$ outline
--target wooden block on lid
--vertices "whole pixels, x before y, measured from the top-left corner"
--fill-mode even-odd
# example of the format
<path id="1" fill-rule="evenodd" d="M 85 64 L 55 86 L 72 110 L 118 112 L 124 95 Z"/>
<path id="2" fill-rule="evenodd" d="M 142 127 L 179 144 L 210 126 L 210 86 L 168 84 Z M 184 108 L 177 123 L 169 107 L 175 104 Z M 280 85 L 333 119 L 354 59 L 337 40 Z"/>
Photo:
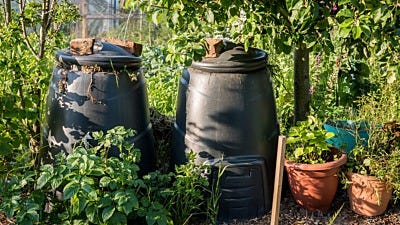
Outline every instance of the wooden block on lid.
<path id="1" fill-rule="evenodd" d="M 103 41 L 106 42 L 116 45 L 124 49 L 130 53 L 136 55 L 136 56 L 140 56 L 142 52 L 142 45 L 131 41 L 124 41 L 117 39 L 106 38 L 102 38 Z"/>
<path id="2" fill-rule="evenodd" d="M 94 38 L 78 38 L 70 41 L 70 52 L 74 55 L 89 55 L 93 54 L 93 47 L 95 40 Z"/>

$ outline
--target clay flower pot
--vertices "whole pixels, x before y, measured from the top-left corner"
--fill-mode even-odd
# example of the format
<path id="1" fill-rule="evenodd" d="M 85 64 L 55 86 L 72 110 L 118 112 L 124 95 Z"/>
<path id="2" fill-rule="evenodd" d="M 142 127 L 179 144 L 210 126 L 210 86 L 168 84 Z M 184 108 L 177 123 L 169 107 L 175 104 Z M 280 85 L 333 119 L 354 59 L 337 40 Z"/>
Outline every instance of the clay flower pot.
<path id="1" fill-rule="evenodd" d="M 387 207 L 392 195 L 392 190 L 383 182 L 372 176 L 361 175 L 361 174 L 347 172 L 346 175 L 348 179 L 352 182 L 348 189 L 348 194 L 350 202 L 351 209 L 358 214 L 366 216 L 375 216 L 383 214 L 387 208 Z"/>
<path id="2" fill-rule="evenodd" d="M 324 212 L 328 210 L 334 197 L 335 196 L 338 184 L 338 177 L 337 175 L 342 165 L 346 163 L 347 157 L 344 152 L 339 159 L 334 161 L 321 164 L 308 164 L 296 163 L 291 161 L 285 160 L 284 164 L 288 175 L 290 189 L 297 203 L 309 211 L 317 211 Z"/>

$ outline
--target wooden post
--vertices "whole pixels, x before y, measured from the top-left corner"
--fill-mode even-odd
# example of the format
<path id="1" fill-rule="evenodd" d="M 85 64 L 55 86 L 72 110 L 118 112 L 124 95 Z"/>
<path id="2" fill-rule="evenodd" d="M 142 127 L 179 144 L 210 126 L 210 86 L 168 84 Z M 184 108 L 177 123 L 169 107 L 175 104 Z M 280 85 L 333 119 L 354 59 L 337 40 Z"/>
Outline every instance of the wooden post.
<path id="1" fill-rule="evenodd" d="M 282 186 L 283 175 L 284 165 L 285 152 L 286 144 L 286 137 L 284 136 L 279 136 L 278 142 L 277 155 L 274 186 L 273 197 L 273 201 L 271 213 L 271 225 L 278 225 L 279 223 L 280 202 L 281 198 Z"/>
<path id="2" fill-rule="evenodd" d="M 86 0 L 82 0 L 81 5 L 81 13 L 82 19 L 81 23 L 82 25 L 82 29 L 81 33 L 82 31 L 81 37 L 83 38 L 87 38 L 88 34 L 87 25 L 87 18 L 86 20 L 88 12 L 87 8 L 87 4 Z"/>

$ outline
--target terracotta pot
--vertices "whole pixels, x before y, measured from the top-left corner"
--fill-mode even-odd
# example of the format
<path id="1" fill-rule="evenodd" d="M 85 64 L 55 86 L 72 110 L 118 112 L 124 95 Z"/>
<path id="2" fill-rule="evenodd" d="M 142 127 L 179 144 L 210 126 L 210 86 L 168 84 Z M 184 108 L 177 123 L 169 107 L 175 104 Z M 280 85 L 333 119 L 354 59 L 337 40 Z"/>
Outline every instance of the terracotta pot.
<path id="1" fill-rule="evenodd" d="M 383 182 L 372 176 L 361 175 L 361 174 L 347 172 L 346 175 L 348 179 L 352 182 L 348 189 L 348 197 L 349 195 L 351 209 L 358 214 L 366 216 L 375 216 L 380 215 L 384 213 L 387 207 L 392 195 L 392 190 Z"/>
<path id="2" fill-rule="evenodd" d="M 347 156 L 343 153 L 339 159 L 331 162 L 320 164 L 308 164 L 296 163 L 291 161 L 285 160 L 285 166 L 288 176 L 290 189 L 297 203 L 310 211 L 317 211 L 324 212 L 328 210 L 334 197 L 335 196 L 338 184 L 338 177 L 337 175 L 340 170 L 340 167 L 347 162 Z"/>

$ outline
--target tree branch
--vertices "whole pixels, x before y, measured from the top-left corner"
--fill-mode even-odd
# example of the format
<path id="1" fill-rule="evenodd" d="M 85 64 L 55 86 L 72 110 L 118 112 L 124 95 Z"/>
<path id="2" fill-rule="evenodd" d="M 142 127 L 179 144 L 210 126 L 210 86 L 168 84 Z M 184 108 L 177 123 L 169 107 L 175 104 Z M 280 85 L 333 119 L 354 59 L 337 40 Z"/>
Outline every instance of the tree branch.
<path id="1" fill-rule="evenodd" d="M 22 32 L 24 38 L 24 42 L 25 42 L 28 48 L 37 59 L 39 60 L 40 59 L 36 56 L 38 55 L 37 53 L 31 44 L 31 43 L 29 40 L 28 35 L 26 29 L 26 25 L 24 20 L 25 4 L 26 4 L 24 0 L 22 0 L 18 2 L 19 8 L 21 15 L 20 23 Z"/>

